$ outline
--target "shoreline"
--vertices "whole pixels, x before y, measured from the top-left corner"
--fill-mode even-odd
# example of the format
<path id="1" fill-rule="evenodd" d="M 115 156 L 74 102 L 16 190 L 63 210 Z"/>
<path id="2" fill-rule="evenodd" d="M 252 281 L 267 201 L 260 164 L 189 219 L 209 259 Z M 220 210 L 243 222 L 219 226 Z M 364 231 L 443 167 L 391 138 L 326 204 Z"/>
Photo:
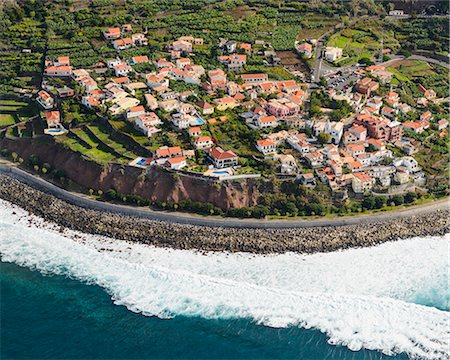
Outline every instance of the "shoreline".
<path id="1" fill-rule="evenodd" d="M 392 210 L 340 216 L 302 217 L 275 219 L 263 219 L 205 216 L 192 213 L 156 210 L 146 207 L 140 207 L 97 200 L 90 198 L 84 194 L 77 193 L 66 190 L 36 175 L 16 167 L 0 164 L 0 175 L 5 175 L 13 178 L 35 189 L 54 196 L 73 205 L 88 209 L 151 220 L 200 226 L 234 228 L 260 228 L 271 229 L 322 227 L 367 224 L 389 221 L 395 219 L 432 213 L 438 210 L 450 210 L 450 199 L 446 198 L 428 202 L 424 204 L 408 206 Z"/>
<path id="2" fill-rule="evenodd" d="M 327 252 L 350 248 L 372 246 L 385 242 L 417 236 L 442 235 L 450 232 L 450 211 L 447 207 L 433 211 L 428 208 L 426 212 L 420 215 L 403 216 L 396 218 L 391 215 L 391 220 L 359 222 L 358 224 L 340 224 L 324 226 L 312 226 L 281 228 L 263 228 L 208 226 L 203 226 L 140 218 L 121 214 L 84 208 L 64 201 L 54 196 L 31 187 L 12 177 L 0 173 L 0 197 L 50 222 L 69 229 L 99 235 L 166 248 L 212 251 L 245 252 L 262 254 L 291 252 L 306 253 Z"/>

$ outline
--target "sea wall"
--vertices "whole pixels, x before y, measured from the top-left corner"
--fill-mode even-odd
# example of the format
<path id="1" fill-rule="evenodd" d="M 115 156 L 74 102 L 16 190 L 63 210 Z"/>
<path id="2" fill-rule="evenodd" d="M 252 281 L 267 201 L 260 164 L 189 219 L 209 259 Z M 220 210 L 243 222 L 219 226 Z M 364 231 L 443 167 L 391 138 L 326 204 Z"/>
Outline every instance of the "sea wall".
<path id="1" fill-rule="evenodd" d="M 325 252 L 354 247 L 369 246 L 392 240 L 415 236 L 442 235 L 450 231 L 449 209 L 440 210 L 422 215 L 396 218 L 393 212 L 392 220 L 361 225 L 354 225 L 277 229 L 231 228 L 200 226 L 143 219 L 82 208 L 67 203 L 55 197 L 32 188 L 8 176 L 0 175 L 0 198 L 7 200 L 48 221 L 67 228 L 93 234 L 97 234 L 130 241 L 136 241 L 156 246 L 180 249 L 195 249 L 207 251 L 219 251 L 265 253 L 299 252 L 304 253 Z"/>

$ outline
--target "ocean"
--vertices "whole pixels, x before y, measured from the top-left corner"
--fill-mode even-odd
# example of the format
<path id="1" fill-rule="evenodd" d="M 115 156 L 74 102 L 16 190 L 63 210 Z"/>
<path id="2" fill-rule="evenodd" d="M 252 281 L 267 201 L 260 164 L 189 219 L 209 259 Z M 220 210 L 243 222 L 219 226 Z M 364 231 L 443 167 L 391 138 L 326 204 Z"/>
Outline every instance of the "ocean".
<path id="1" fill-rule="evenodd" d="M 0 358 L 5 359 L 68 359 L 229 358 L 361 359 L 450 358 L 448 351 L 450 342 L 449 237 L 416 238 L 383 244 L 377 247 L 311 255 L 290 254 L 265 256 L 245 254 L 203 253 L 188 251 L 162 249 L 64 230 L 49 224 L 0 199 L 0 285 L 1 337 Z"/>

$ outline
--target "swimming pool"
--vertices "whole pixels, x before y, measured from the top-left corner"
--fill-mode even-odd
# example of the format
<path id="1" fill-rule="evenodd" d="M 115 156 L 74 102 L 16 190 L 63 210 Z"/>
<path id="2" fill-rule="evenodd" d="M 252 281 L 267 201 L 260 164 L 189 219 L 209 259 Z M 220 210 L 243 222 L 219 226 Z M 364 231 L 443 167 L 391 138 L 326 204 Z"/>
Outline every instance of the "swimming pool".
<path id="1" fill-rule="evenodd" d="M 198 117 L 192 120 L 192 125 L 202 125 L 204 124 L 204 120 L 201 118 Z"/>
<path id="2" fill-rule="evenodd" d="M 224 170 L 220 171 L 213 171 L 213 174 L 218 175 L 229 175 L 229 172 Z"/>
<path id="3" fill-rule="evenodd" d="M 143 158 L 139 160 L 135 163 L 138 165 L 143 165 L 146 161 L 147 160 Z"/>

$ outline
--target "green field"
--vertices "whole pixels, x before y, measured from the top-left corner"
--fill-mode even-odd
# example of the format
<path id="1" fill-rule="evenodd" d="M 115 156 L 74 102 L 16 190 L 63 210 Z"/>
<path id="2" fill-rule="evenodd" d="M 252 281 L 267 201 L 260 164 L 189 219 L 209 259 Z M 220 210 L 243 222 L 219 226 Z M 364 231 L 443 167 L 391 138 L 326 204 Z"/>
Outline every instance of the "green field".
<path id="1" fill-rule="evenodd" d="M 6 127 L 15 123 L 14 117 L 12 115 L 8 114 L 0 114 L 0 128 L 2 128 Z"/>

